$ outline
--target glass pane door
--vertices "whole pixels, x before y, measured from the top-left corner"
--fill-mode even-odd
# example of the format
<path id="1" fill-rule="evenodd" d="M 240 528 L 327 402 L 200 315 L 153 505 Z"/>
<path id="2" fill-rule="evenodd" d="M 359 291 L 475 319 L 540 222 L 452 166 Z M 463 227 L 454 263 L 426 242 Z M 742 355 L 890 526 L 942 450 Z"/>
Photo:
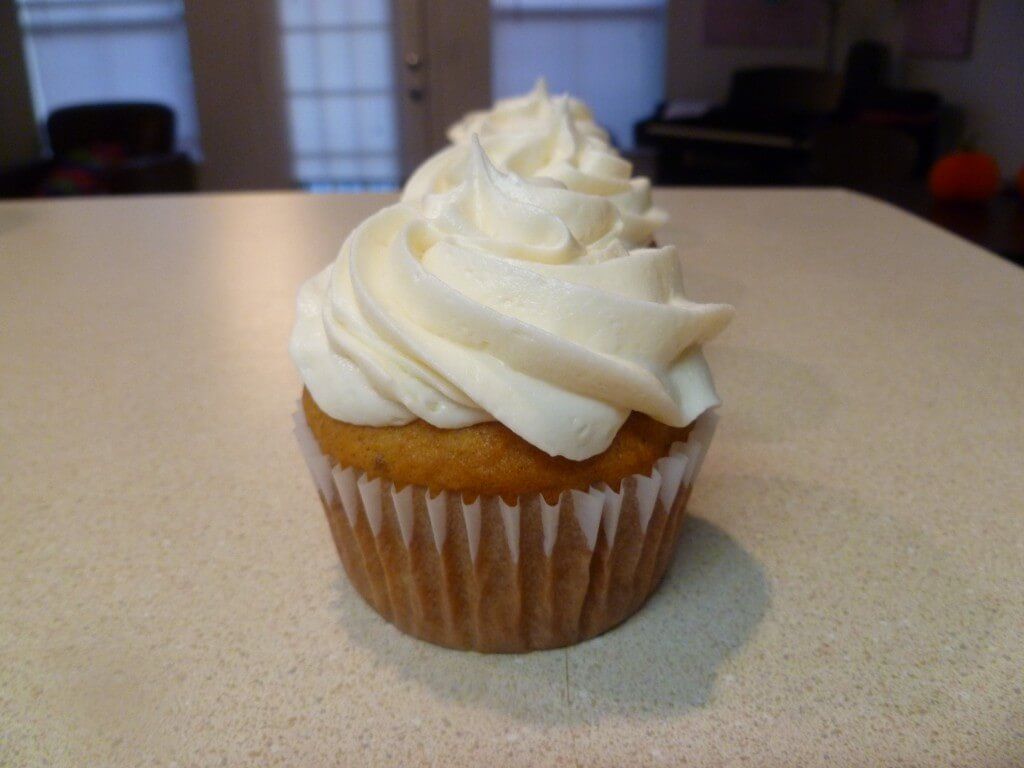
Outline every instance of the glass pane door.
<path id="1" fill-rule="evenodd" d="M 633 124 L 651 115 L 664 96 L 665 0 L 491 0 L 492 20 L 492 89 L 494 99 L 526 93 L 532 88 L 538 76 L 546 76 L 551 93 L 568 92 L 586 101 L 621 149 L 633 148 Z"/>
<path id="2" fill-rule="evenodd" d="M 303 187 L 320 190 L 367 190 L 396 188 L 400 174 L 400 152 L 393 58 L 391 0 L 278 0 L 284 67 L 285 97 L 290 129 L 291 159 L 294 178 Z"/>

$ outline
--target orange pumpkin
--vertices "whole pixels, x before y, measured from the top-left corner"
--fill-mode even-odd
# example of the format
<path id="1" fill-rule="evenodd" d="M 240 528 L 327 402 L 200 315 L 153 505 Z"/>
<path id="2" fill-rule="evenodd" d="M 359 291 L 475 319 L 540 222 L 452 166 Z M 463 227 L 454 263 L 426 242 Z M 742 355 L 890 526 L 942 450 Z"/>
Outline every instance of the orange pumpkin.
<path id="1" fill-rule="evenodd" d="M 975 151 L 957 151 L 940 159 L 932 168 L 929 177 L 929 188 L 933 197 L 939 200 L 982 202 L 990 200 L 999 192 L 1001 180 L 998 164 L 990 155 Z"/>

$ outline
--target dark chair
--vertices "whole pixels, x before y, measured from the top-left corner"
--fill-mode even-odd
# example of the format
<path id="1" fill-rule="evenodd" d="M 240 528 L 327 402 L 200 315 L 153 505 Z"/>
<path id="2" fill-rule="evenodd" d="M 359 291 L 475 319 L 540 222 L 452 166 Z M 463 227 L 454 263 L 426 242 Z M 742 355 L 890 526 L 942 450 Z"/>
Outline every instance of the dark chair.
<path id="1" fill-rule="evenodd" d="M 104 103 L 61 108 L 50 114 L 46 125 L 52 158 L 0 174 L 0 196 L 19 196 L 77 194 L 120 194 L 154 192 L 179 192 L 195 190 L 195 165 L 188 155 L 175 151 L 175 114 L 169 107 L 155 103 Z"/>
<path id="2" fill-rule="evenodd" d="M 876 95 L 889 87 L 891 79 L 891 54 L 888 46 L 877 41 L 861 40 L 850 46 L 845 65 L 845 82 L 840 111 L 845 116 L 855 116 L 865 102 L 870 102 Z"/>
<path id="3" fill-rule="evenodd" d="M 47 120 L 47 131 L 51 150 L 55 156 L 66 156 L 74 151 L 100 143 L 115 143 L 121 146 L 128 157 L 168 154 L 174 151 L 175 129 L 175 114 L 169 107 L 156 103 L 106 103 L 67 107 L 52 111 Z"/>
<path id="4" fill-rule="evenodd" d="M 919 147 L 918 160 L 915 170 L 919 176 L 923 176 L 937 157 L 957 143 L 962 129 L 962 111 L 944 104 L 942 97 L 935 92 L 907 89 L 886 88 L 876 92 L 869 98 L 864 99 L 856 116 L 857 121 L 872 125 L 891 128 L 902 132 L 913 138 Z"/>
<path id="5" fill-rule="evenodd" d="M 961 127 L 959 123 L 960 111 L 945 104 L 938 94 L 933 92 L 892 87 L 890 78 L 891 56 L 888 46 L 875 41 L 863 40 L 851 46 L 846 63 L 846 86 L 838 118 L 850 122 L 860 122 L 901 131 L 914 139 L 918 146 L 915 174 L 923 176 L 939 154 L 955 145 L 958 140 Z"/>
<path id="6" fill-rule="evenodd" d="M 874 194 L 887 195 L 891 190 L 900 188 L 911 181 L 918 153 L 918 144 L 908 134 L 890 128 L 856 123 L 836 123 L 816 133 L 811 144 L 810 183 L 845 187 Z"/>

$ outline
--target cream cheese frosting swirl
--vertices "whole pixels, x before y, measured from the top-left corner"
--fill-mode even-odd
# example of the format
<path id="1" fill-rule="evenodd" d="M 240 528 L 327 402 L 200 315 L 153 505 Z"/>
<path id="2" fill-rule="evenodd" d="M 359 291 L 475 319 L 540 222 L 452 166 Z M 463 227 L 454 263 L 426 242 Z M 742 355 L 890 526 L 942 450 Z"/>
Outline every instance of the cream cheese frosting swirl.
<path id="1" fill-rule="evenodd" d="M 589 110 L 580 102 L 565 96 L 551 98 L 542 79 L 531 93 L 523 97 L 498 102 L 492 111 L 470 114 L 448 132 L 454 143 L 428 158 L 414 173 L 404 187 L 402 200 L 412 202 L 452 189 L 463 181 L 470 165 L 470 130 L 476 130 L 486 153 L 499 169 L 527 178 L 544 178 L 559 181 L 571 190 L 608 198 L 618 209 L 624 221 L 622 236 L 627 246 L 651 244 L 655 231 L 667 221 L 667 215 L 652 204 L 650 180 L 642 177 L 632 178 L 632 164 L 621 156 L 607 141 L 607 134 L 593 123 Z"/>
<path id="2" fill-rule="evenodd" d="M 699 346 L 726 325 L 733 311 L 728 305 L 695 303 L 683 298 L 679 263 L 673 247 L 625 249 L 621 239 L 622 219 L 610 201 L 570 190 L 555 182 L 535 183 L 494 169 L 478 144 L 473 146 L 464 182 L 444 194 L 428 196 L 420 205 L 398 203 L 366 219 L 346 240 L 336 261 L 301 287 L 290 352 L 308 389 L 320 408 L 334 418 L 351 423 L 381 426 L 406 424 L 418 418 L 440 428 L 459 428 L 494 419 L 546 453 L 581 460 L 603 452 L 631 411 L 641 411 L 666 424 L 682 427 L 719 402 Z"/>
<path id="3" fill-rule="evenodd" d="M 447 138 L 454 144 L 469 144 L 474 134 L 483 139 L 495 134 L 530 132 L 545 125 L 549 121 L 554 105 L 544 78 L 539 78 L 531 91 L 525 95 L 498 100 L 490 109 L 470 112 L 447 130 Z M 566 97 L 567 106 L 574 126 L 581 135 L 593 137 L 608 142 L 608 133 L 594 121 L 592 112 L 581 100 Z"/>

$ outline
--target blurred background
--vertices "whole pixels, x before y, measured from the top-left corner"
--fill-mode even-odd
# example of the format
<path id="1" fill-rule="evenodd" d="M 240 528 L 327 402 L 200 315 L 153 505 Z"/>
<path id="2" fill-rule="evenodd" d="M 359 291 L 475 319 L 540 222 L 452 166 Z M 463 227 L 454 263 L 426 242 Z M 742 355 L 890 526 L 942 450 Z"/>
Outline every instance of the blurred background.
<path id="1" fill-rule="evenodd" d="M 865 191 L 901 205 L 1015 260 L 1024 261 L 1024 2 L 1018 0 L 0 0 L 0 197 L 294 188 L 321 191 L 394 190 L 426 156 L 445 145 L 445 129 L 467 111 L 529 90 L 542 74 L 553 92 L 567 91 L 585 100 L 638 170 L 662 185 L 837 185 Z"/>

